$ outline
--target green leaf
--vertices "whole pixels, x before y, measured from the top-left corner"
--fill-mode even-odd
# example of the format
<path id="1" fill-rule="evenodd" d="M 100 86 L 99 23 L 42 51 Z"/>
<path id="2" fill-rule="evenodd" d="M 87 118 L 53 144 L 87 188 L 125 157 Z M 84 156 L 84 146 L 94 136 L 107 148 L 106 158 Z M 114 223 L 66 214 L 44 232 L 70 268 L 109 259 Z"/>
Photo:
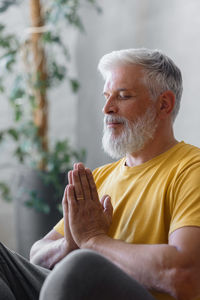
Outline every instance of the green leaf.
<path id="1" fill-rule="evenodd" d="M 25 91 L 23 87 L 22 86 L 22 78 L 21 76 L 17 76 L 14 82 L 10 95 L 9 99 L 13 102 L 14 102 L 19 99 L 23 97 L 25 95 Z"/>
<path id="2" fill-rule="evenodd" d="M 74 13 L 75 14 L 65 14 L 65 17 L 67 20 L 71 25 L 75 25 L 81 32 L 84 32 L 84 26 L 79 16 Z"/>
<path id="3" fill-rule="evenodd" d="M 6 183 L 0 182 L 0 192 L 3 199 L 8 202 L 11 202 L 11 198 L 10 189 L 9 187 Z"/>
<path id="4" fill-rule="evenodd" d="M 65 78 L 66 72 L 66 67 L 62 65 L 58 65 L 54 60 L 49 67 L 49 77 L 48 79 L 50 83 L 51 81 L 51 85 L 54 83 L 58 82 L 56 81 L 61 81 Z"/>
<path id="5" fill-rule="evenodd" d="M 19 134 L 17 130 L 13 128 L 11 128 L 7 131 L 8 133 L 14 140 L 18 141 L 19 139 Z"/>
<path id="6" fill-rule="evenodd" d="M 0 77 L 0 93 L 4 93 L 5 91 L 5 89 L 3 83 L 3 79 L 4 78 Z"/>
<path id="7" fill-rule="evenodd" d="M 75 79 L 70 79 L 70 81 L 71 87 L 73 92 L 75 93 L 79 90 L 80 86 L 79 82 Z"/>
<path id="8" fill-rule="evenodd" d="M 5 132 L 0 132 L 0 143 L 3 141 L 4 133 Z"/>
<path id="9" fill-rule="evenodd" d="M 1 66 L 3 66 L 6 70 L 11 71 L 12 66 L 15 62 L 16 58 L 16 53 L 18 52 L 14 51 L 11 51 L 9 52 L 4 55 L 0 57 L 0 62 Z"/>
<path id="10" fill-rule="evenodd" d="M 6 33 L 6 29 L 5 25 L 1 24 L 0 25 L 0 47 L 7 51 L 4 55 L 6 55 L 12 53 L 14 54 L 14 51 L 16 56 L 17 54 L 17 53 L 19 46 L 19 42 L 16 36 L 17 35 L 12 34 L 8 34 Z"/>
<path id="11" fill-rule="evenodd" d="M 22 119 L 23 113 L 20 106 L 16 105 L 15 108 L 15 121 L 18 122 Z"/>
<path id="12" fill-rule="evenodd" d="M 59 35 L 53 34 L 52 32 L 48 31 L 49 32 L 45 32 L 42 37 L 43 41 L 46 43 L 56 43 L 60 44 L 61 42 Z"/>
<path id="13" fill-rule="evenodd" d="M 19 162 L 23 163 L 26 155 L 27 154 L 23 151 L 21 146 L 18 146 L 15 151 L 14 154 L 14 155 L 18 158 Z"/>

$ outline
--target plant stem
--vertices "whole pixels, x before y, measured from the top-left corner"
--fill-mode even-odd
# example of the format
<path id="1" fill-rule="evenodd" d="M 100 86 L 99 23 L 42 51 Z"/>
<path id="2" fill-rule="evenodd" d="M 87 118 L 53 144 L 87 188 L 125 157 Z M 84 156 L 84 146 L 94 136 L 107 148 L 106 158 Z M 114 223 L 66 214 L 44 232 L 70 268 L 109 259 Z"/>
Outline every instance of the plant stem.
<path id="1" fill-rule="evenodd" d="M 41 12 L 41 5 L 40 0 L 30 0 L 30 8 L 32 28 L 32 33 L 31 40 L 34 62 L 35 67 L 34 74 L 34 91 L 36 102 L 36 108 L 34 112 L 34 122 L 38 129 L 38 133 L 41 139 L 42 143 L 42 147 L 44 151 L 48 151 L 48 139 L 47 135 L 48 129 L 48 117 L 47 119 L 48 112 L 48 108 L 46 96 L 46 79 L 47 81 L 45 52 L 42 46 L 41 39 L 42 33 L 39 29 L 44 25 Z M 45 163 L 41 161 L 41 169 L 45 168 Z"/>

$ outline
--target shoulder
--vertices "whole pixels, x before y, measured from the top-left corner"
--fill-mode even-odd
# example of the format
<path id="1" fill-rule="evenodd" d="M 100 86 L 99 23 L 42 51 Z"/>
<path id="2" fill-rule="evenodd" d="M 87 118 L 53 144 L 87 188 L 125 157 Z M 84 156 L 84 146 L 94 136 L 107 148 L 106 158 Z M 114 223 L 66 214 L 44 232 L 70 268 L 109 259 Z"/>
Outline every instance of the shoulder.
<path id="1" fill-rule="evenodd" d="M 197 147 L 192 145 L 181 142 L 177 152 L 176 154 L 177 158 L 177 163 L 179 166 L 179 171 L 180 169 L 184 170 L 191 167 L 193 168 L 194 166 L 198 168 L 200 167 L 200 148 Z"/>
<path id="2" fill-rule="evenodd" d="M 186 143 L 184 142 L 180 142 L 170 150 L 166 153 L 165 160 L 167 161 L 167 165 L 170 166 L 174 169 L 175 168 L 177 172 L 179 172 L 195 165 L 197 166 L 200 165 L 200 148 L 197 147 Z"/>
<path id="3" fill-rule="evenodd" d="M 188 144 L 182 143 L 179 148 L 177 153 L 175 155 L 174 160 L 176 161 L 172 170 L 170 178 L 169 176 L 170 182 L 169 187 L 171 192 L 171 199 L 173 203 L 173 207 L 177 207 L 186 209 L 187 206 L 193 206 L 197 204 L 199 208 L 200 190 L 199 180 L 200 176 L 200 149 L 197 147 Z"/>
<path id="4" fill-rule="evenodd" d="M 186 152 L 189 156 L 193 156 L 199 159 L 200 159 L 200 148 L 196 146 L 183 142 L 181 142 L 180 145 L 180 150 Z"/>
<path id="5" fill-rule="evenodd" d="M 168 174 L 167 176 L 170 180 L 170 185 L 171 187 L 176 186 L 177 182 L 183 184 L 183 180 L 188 182 L 192 184 L 194 184 L 193 180 L 190 179 L 192 178 L 196 178 L 195 182 L 196 181 L 199 181 L 200 171 L 200 150 L 198 147 L 188 144 L 187 145 L 185 142 L 181 142 L 175 146 L 168 154 L 165 158 L 165 160 L 163 163 L 165 172 L 166 170 Z"/>

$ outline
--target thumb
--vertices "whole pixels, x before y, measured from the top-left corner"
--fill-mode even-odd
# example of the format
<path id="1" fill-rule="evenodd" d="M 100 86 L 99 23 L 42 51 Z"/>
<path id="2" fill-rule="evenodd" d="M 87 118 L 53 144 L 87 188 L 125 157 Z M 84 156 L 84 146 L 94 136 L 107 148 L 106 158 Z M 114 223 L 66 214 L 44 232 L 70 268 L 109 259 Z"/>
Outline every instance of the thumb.
<path id="1" fill-rule="evenodd" d="M 104 211 L 107 216 L 112 219 L 113 209 L 113 207 L 111 201 L 111 197 L 107 195 L 104 201 Z"/>
<path id="2" fill-rule="evenodd" d="M 62 202 L 63 209 L 63 213 L 65 216 L 68 212 L 68 208 L 67 193 L 67 187 L 66 185 L 64 192 Z"/>

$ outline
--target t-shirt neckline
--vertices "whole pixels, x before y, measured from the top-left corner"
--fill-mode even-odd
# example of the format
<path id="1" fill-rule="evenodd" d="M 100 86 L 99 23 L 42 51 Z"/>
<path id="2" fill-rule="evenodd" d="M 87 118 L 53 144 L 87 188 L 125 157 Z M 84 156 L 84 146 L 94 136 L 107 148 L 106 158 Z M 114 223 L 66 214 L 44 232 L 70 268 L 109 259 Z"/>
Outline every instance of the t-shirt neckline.
<path id="1" fill-rule="evenodd" d="M 134 173 L 139 171 L 152 165 L 154 165 L 159 162 L 159 161 L 164 159 L 165 155 L 166 156 L 166 160 L 168 156 L 172 154 L 171 153 L 175 151 L 180 147 L 185 144 L 184 141 L 181 141 L 179 142 L 164 152 L 153 158 L 137 166 L 133 166 L 133 167 L 126 166 L 126 157 L 122 158 L 121 161 L 121 171 L 124 173 Z"/>

